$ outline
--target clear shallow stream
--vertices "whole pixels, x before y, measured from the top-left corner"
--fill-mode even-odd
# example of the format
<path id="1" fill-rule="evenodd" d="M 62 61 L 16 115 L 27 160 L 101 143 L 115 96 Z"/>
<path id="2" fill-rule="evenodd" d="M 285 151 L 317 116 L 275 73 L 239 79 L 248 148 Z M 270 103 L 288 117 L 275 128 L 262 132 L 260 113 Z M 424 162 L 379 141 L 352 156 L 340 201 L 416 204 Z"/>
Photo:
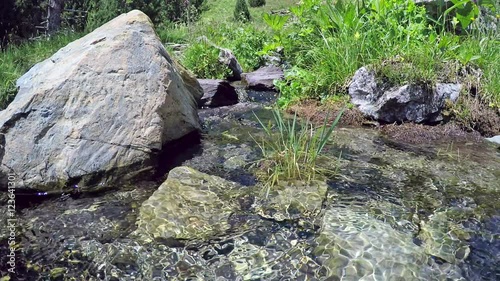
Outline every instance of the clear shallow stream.
<path id="1" fill-rule="evenodd" d="M 140 206 L 159 186 L 159 182 L 143 182 L 103 193 L 91 194 L 80 193 L 53 196 L 19 195 L 17 200 L 23 200 L 25 206 L 17 214 L 19 247 L 15 276 L 9 280 L 294 280 L 500 280 L 500 150 L 486 143 L 461 143 L 418 146 L 397 143 L 381 135 L 375 129 L 353 128 L 339 128 L 332 144 L 323 152 L 335 158 L 341 153 L 338 175 L 327 180 L 328 188 L 319 214 L 310 221 L 296 220 L 275 220 L 252 212 L 235 214 L 232 218 L 238 226 L 217 238 L 198 243 L 177 243 L 165 240 L 145 245 L 130 235 L 135 229 Z M 182 153 L 169 156 L 162 165 L 166 171 L 173 166 L 183 165 L 251 187 L 257 183 L 249 164 L 258 159 L 259 151 L 249 136 L 262 134 L 251 111 L 256 111 L 261 119 L 269 120 L 271 113 L 251 101 L 228 107 L 199 111 L 205 128 L 200 141 L 185 142 L 189 147 L 171 149 Z M 0 276 L 6 275 L 7 229 L 3 220 L 6 211 L 4 207 L 0 212 Z M 333 167 L 336 161 L 322 165 Z M 3 194 L 0 202 L 7 202 Z"/>

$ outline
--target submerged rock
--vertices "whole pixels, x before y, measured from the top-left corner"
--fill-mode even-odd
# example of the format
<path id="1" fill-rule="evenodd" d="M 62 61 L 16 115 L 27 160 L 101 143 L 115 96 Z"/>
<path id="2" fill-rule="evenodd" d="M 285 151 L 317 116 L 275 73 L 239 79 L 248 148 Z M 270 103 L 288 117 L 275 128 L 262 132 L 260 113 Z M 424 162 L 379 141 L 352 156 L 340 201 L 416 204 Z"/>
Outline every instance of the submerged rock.
<path id="1" fill-rule="evenodd" d="M 6 110 L 0 112 L 0 183 L 5 184 L 7 173 L 16 173 L 16 187 L 36 188 L 46 190 L 56 190 L 69 185 L 77 184 L 81 187 L 97 184 L 112 184 L 136 177 L 141 174 L 148 174 L 155 169 L 157 155 L 165 144 L 200 128 L 197 112 L 197 101 L 202 97 L 202 90 L 197 81 L 184 69 L 172 60 L 156 35 L 151 22 L 144 13 L 136 10 L 120 16 L 80 39 L 69 44 L 48 59 L 36 65 L 18 80 L 19 93 Z"/>
<path id="2" fill-rule="evenodd" d="M 358 213 L 342 208 L 333 208 L 325 212 L 321 232 L 317 240 L 318 245 L 313 252 L 327 269 L 327 276 L 342 280 L 442 280 L 446 277 L 450 277 L 454 280 L 464 280 L 459 273 L 452 266 L 441 271 L 434 263 L 434 267 L 430 259 L 422 249 L 413 243 L 412 236 L 395 230 L 385 223 L 372 218 L 366 214 Z"/>
<path id="3" fill-rule="evenodd" d="M 328 187 L 326 183 L 321 181 L 314 181 L 307 183 L 300 181 L 291 181 L 289 182 L 283 181 L 275 186 L 269 188 L 269 193 L 266 200 L 264 195 L 262 202 L 258 202 L 257 212 L 263 217 L 279 221 L 298 219 L 313 219 L 319 214 L 324 200 L 325 200 Z M 263 193 L 267 193 L 268 189 L 264 188 Z"/>
<path id="4" fill-rule="evenodd" d="M 409 84 L 401 86 L 392 86 L 378 80 L 374 71 L 369 70 L 365 67 L 361 67 L 355 74 L 349 87 L 349 94 L 351 97 L 351 102 L 356 105 L 362 113 L 371 118 L 388 123 L 409 121 L 418 123 L 429 122 L 437 122 L 443 119 L 441 112 L 445 105 L 446 100 L 456 101 L 462 88 L 461 84 L 451 83 L 436 83 L 432 88 L 425 85 L 413 84 Z"/>
<path id="5" fill-rule="evenodd" d="M 448 262 L 456 264 L 466 259 L 470 253 L 470 247 L 464 242 L 470 238 L 469 232 L 459 224 L 454 222 L 448 217 L 446 212 L 437 212 L 430 216 L 429 220 L 427 222 L 423 221 L 420 224 L 420 232 L 418 237 L 422 240 L 424 249 L 428 254 L 439 257 Z"/>
<path id="6" fill-rule="evenodd" d="M 142 204 L 135 234 L 140 236 L 142 240 L 148 242 L 152 239 L 199 240 L 206 240 L 225 233 L 230 227 L 228 220 L 231 214 L 241 209 L 238 199 L 243 197 L 248 190 L 238 184 L 227 181 L 219 177 L 202 173 L 188 167 L 181 166 L 170 171 L 167 179 L 150 198 Z"/>
<path id="7" fill-rule="evenodd" d="M 215 107 L 231 105 L 238 103 L 238 94 L 234 88 L 227 81 L 214 79 L 197 79 L 203 89 L 204 93 L 203 97 L 201 99 L 200 106 L 209 107 Z"/>
<path id="8" fill-rule="evenodd" d="M 284 78 L 283 70 L 279 67 L 275 66 L 264 66 L 253 72 L 243 74 L 243 80 L 247 82 L 247 87 L 251 89 L 267 91 L 275 89 L 274 82 L 276 80 L 280 80 Z"/>

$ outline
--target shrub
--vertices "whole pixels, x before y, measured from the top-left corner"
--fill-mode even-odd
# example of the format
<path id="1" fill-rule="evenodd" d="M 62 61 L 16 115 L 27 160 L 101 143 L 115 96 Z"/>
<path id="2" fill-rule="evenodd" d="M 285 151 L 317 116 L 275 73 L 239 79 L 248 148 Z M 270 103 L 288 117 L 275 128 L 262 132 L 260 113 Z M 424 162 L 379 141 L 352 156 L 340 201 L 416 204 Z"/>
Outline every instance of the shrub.
<path id="1" fill-rule="evenodd" d="M 225 38 L 228 42 L 222 41 L 221 45 L 228 48 L 233 51 L 244 71 L 252 71 L 262 65 L 263 61 L 263 57 L 259 53 L 264 46 L 266 35 L 261 31 L 257 30 L 251 26 L 244 27 L 236 28 L 225 34 Z"/>
<path id="2" fill-rule="evenodd" d="M 234 12 L 234 16 L 235 20 L 240 21 L 249 21 L 251 18 L 249 10 L 247 5 L 246 0 L 237 0 Z"/>
<path id="3" fill-rule="evenodd" d="M 318 174 L 332 171 L 326 171 L 317 167 L 317 160 L 319 160 L 321 152 L 328 141 L 341 117 L 343 111 L 340 112 L 333 123 L 329 127 L 327 123 L 328 117 L 327 115 L 322 126 L 318 128 L 314 128 L 312 124 L 308 121 L 299 122 L 296 114 L 292 120 L 284 120 L 279 110 L 275 109 L 273 113 L 277 133 L 272 132 L 271 124 L 266 125 L 255 115 L 260 125 L 265 130 L 265 137 L 259 142 L 252 137 L 261 149 L 263 158 L 259 161 L 259 165 L 263 170 L 263 179 L 267 188 L 266 197 L 268 196 L 270 188 L 277 184 L 281 180 L 299 179 L 308 182 L 315 179 Z"/>
<path id="4" fill-rule="evenodd" d="M 252 7 L 260 7 L 265 5 L 266 3 L 266 1 L 264 0 L 249 0 L 249 6 Z"/>
<path id="5" fill-rule="evenodd" d="M 177 22 L 190 22 L 195 21 L 205 0 L 191 0 L 187 1 L 183 0 L 173 0 L 169 1 L 159 0 L 151 0 L 147 1 L 137 0 L 89 0 L 88 9 L 87 29 L 92 30 L 121 14 L 129 11 L 135 9 L 141 10 L 148 15 L 154 24 L 157 24 L 168 21 Z"/>

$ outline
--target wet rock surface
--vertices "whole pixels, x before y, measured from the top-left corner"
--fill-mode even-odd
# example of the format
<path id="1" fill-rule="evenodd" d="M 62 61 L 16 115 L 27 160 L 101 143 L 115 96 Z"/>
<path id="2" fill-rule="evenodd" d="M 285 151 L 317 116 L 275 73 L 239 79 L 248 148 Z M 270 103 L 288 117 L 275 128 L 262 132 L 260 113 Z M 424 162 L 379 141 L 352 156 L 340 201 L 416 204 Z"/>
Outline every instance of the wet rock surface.
<path id="1" fill-rule="evenodd" d="M 257 211 L 262 217 L 272 219 L 276 221 L 280 221 L 301 219 L 312 223 L 321 210 L 323 202 L 326 197 L 328 187 L 326 183 L 319 181 L 313 181 L 307 184 L 300 181 L 285 181 L 279 183 L 272 188 L 263 188 L 262 193 L 267 195 L 261 197 Z"/>
<path id="2" fill-rule="evenodd" d="M 225 106 L 234 104 L 238 102 L 238 95 L 236 91 L 227 81 L 214 79 L 197 79 L 203 89 L 204 93 L 199 105 L 201 107 L 212 107 Z"/>
<path id="3" fill-rule="evenodd" d="M 172 169 L 167 179 L 149 199 L 142 204 L 138 222 L 138 229 L 133 235 L 140 236 L 142 241 L 148 242 L 152 239 L 173 240 L 208 240 L 224 234 L 230 228 L 229 221 L 230 215 L 242 210 L 238 200 L 243 200 L 248 191 L 235 183 L 227 181 L 219 177 L 201 173 L 191 168 L 183 166 Z"/>
<path id="4" fill-rule="evenodd" d="M 454 276 L 453 280 L 464 280 L 458 272 L 451 271 L 444 273 L 437 268 L 433 268 L 430 264 L 430 257 L 419 247 L 413 243 L 412 236 L 393 229 L 390 225 L 373 218 L 362 213 L 357 213 L 347 209 L 334 208 L 326 211 L 323 220 L 321 231 L 317 240 L 318 245 L 313 252 L 323 263 L 327 271 L 327 276 L 343 279 L 358 280 L 441 280 L 447 276 Z"/>
<path id="5" fill-rule="evenodd" d="M 275 66 L 264 66 L 253 72 L 243 74 L 243 80 L 247 85 L 248 88 L 256 90 L 262 90 L 267 91 L 275 89 L 274 82 L 276 80 L 280 80 L 284 78 L 283 70 L 279 67 Z"/>
<path id="6" fill-rule="evenodd" d="M 22 246 L 19 250 L 18 276 L 27 280 L 50 280 L 51 273 L 63 280 L 341 280 L 496 280 L 500 266 L 498 236 L 500 232 L 498 199 L 500 195 L 500 158 L 495 147 L 479 142 L 427 144 L 403 144 L 380 134 L 378 130 L 358 128 L 339 128 L 323 152 L 337 160 L 320 162 L 322 169 L 338 169 L 338 174 L 317 185 L 284 184 L 283 188 L 270 189 L 268 198 L 262 197 L 263 187 L 255 178 L 255 162 L 261 154 L 250 136 L 259 137 L 264 134 L 259 128 L 255 115 L 266 123 L 273 117 L 264 104 L 248 101 L 234 105 L 200 110 L 203 133 L 197 147 L 189 147 L 177 171 L 190 171 L 195 177 L 176 176 L 179 183 L 184 177 L 186 192 L 182 200 L 156 200 L 156 212 L 163 212 L 168 206 L 183 201 L 192 205 L 178 211 L 176 217 L 204 229 L 201 219 L 189 221 L 189 216 L 225 222 L 209 224 L 200 236 L 187 235 L 177 241 L 165 239 L 141 239 L 134 233 L 148 224 L 137 226 L 141 207 L 153 201 L 162 182 L 153 182 L 126 187 L 118 186 L 116 191 L 91 195 L 82 194 L 52 198 L 18 211 L 18 237 Z M 7 252 L 4 230 L 0 239 L 0 263 L 4 265 Z M 195 204 L 198 195 L 209 193 L 216 201 L 206 200 Z M 255 196 L 237 196 L 222 200 L 224 194 L 243 194 L 251 190 Z M 215 202 L 219 212 L 213 216 L 213 208 L 205 208 L 207 202 Z M 217 186 L 209 188 L 216 177 Z M 184 194 L 171 191 L 173 197 Z M 0 275 L 7 273 L 0 267 Z M 230 181 L 229 188 L 222 188 Z M 162 192 L 169 192 L 165 185 Z"/>

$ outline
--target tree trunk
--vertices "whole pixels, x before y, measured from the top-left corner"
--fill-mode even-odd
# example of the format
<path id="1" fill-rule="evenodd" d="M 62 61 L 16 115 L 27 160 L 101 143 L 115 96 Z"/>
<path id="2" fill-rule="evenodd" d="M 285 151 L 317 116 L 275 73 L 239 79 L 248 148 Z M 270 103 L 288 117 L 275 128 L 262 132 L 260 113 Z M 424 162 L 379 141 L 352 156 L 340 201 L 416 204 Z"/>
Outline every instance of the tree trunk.
<path id="1" fill-rule="evenodd" d="M 47 25 L 47 30 L 49 33 L 53 33 L 57 31 L 58 31 L 61 26 L 61 16 L 64 6 L 64 0 L 49 0 L 48 10 Z"/>

